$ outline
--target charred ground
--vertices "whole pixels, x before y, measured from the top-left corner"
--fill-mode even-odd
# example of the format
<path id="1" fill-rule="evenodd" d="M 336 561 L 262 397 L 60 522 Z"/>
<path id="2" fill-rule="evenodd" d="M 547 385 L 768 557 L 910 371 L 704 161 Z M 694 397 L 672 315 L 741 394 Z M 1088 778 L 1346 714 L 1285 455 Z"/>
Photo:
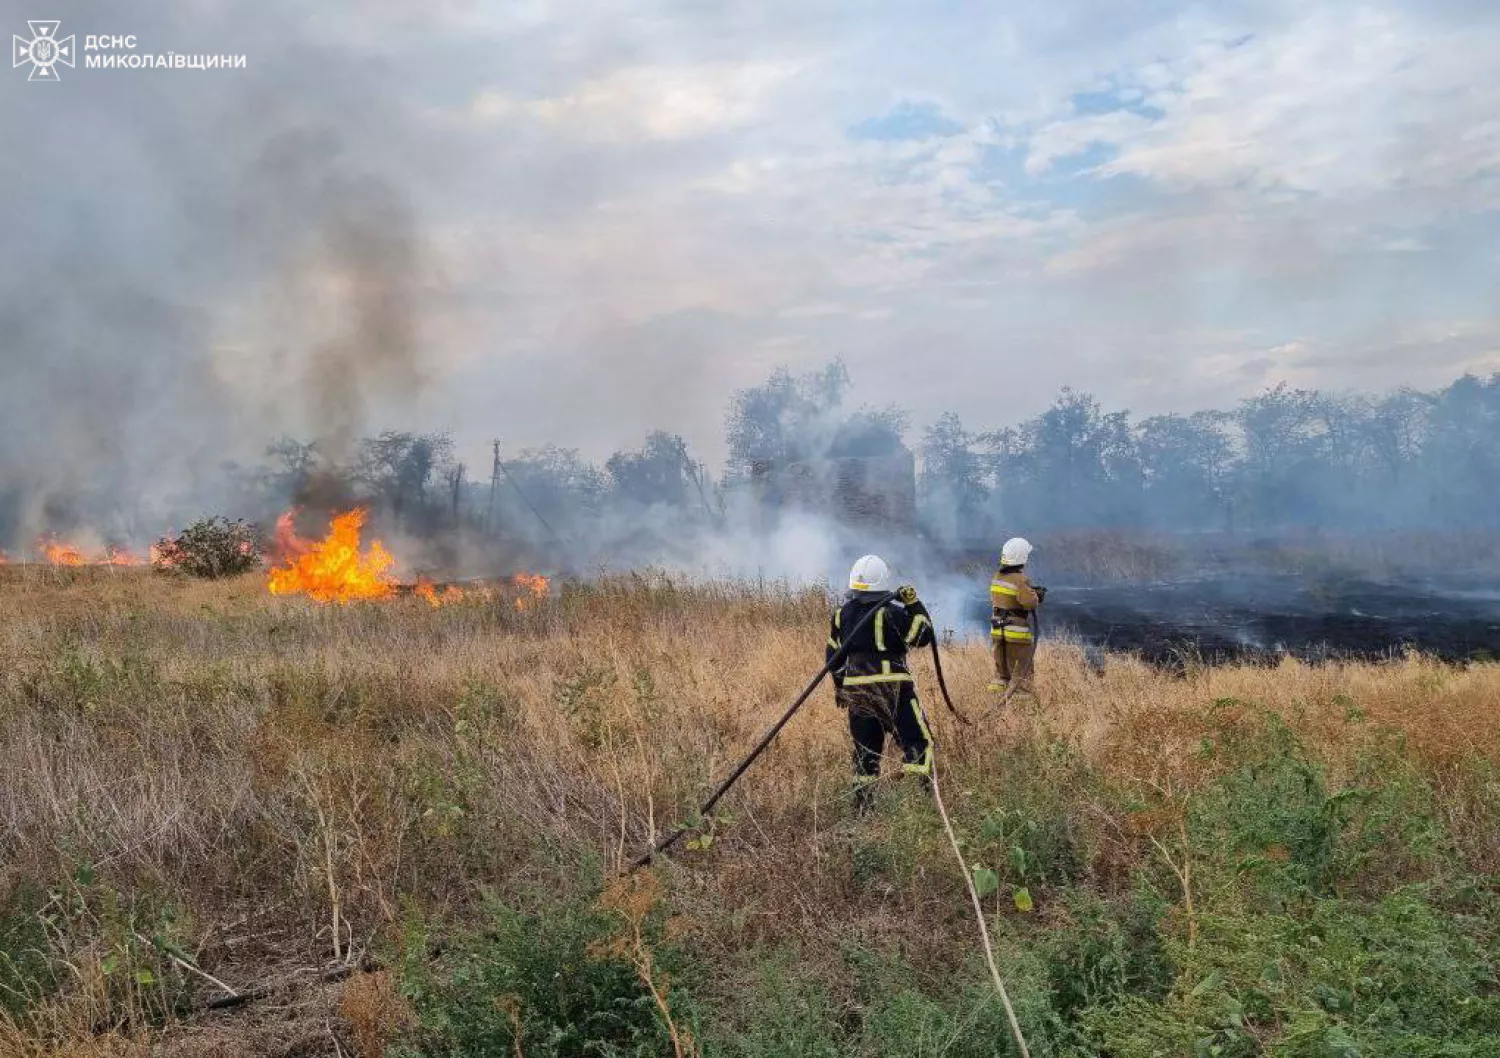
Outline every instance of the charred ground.
<path id="1" fill-rule="evenodd" d="M 1195 662 L 1272 664 L 1288 656 L 1310 661 L 1342 658 L 1380 660 L 1412 650 L 1449 662 L 1489 661 L 1500 657 L 1500 582 L 1457 584 L 1434 579 L 1393 583 L 1359 578 L 1319 579 L 1283 574 L 1226 579 L 1136 584 L 1059 584 L 1050 587 L 1042 619 L 1045 633 L 1075 638 L 1093 652 L 1127 652 L 1159 666 L 1178 667 Z M 971 627 L 981 628 L 987 616 L 987 600 L 976 594 L 966 611 Z"/>

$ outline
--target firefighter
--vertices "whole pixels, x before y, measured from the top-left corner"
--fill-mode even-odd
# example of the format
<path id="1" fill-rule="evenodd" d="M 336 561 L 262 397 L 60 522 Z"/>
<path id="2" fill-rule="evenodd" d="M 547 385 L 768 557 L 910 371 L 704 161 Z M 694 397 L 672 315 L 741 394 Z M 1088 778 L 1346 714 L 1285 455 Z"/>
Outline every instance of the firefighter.
<path id="1" fill-rule="evenodd" d="M 933 639 L 932 621 L 912 586 L 903 586 L 888 600 L 892 578 L 886 563 L 877 556 L 867 555 L 855 562 L 849 575 L 849 595 L 832 616 L 825 658 L 830 659 L 845 642 L 845 630 L 854 631 L 873 606 L 880 609 L 847 643 L 848 652 L 833 673 L 836 705 L 846 710 L 852 740 L 856 811 L 862 814 L 870 809 L 887 735 L 892 736 L 901 747 L 905 760 L 903 772 L 920 776 L 925 784 L 930 784 L 933 748 L 927 721 L 917 697 L 914 679 L 907 665 L 907 650 L 927 646 Z"/>
<path id="2" fill-rule="evenodd" d="M 991 632 L 997 679 L 988 686 L 991 692 L 1004 692 L 999 704 L 1004 705 L 1017 693 L 1026 693 L 1036 698 L 1034 687 L 1035 613 L 1045 597 L 1046 589 L 1031 584 L 1024 570 L 1033 547 L 1026 539 L 1018 537 L 1006 541 L 1002 548 L 999 568 L 990 586 L 992 608 Z"/>

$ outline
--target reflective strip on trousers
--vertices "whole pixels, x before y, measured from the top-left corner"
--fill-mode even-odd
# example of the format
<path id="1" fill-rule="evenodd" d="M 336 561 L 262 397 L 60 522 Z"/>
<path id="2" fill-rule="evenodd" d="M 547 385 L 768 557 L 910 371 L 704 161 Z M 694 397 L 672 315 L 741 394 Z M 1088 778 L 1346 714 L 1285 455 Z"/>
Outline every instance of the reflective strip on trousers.
<path id="1" fill-rule="evenodd" d="M 919 700 L 913 697 L 911 704 L 919 729 L 926 744 L 920 762 L 907 762 L 903 764 L 903 771 L 910 774 L 930 775 L 934 749 L 934 742 Z"/>

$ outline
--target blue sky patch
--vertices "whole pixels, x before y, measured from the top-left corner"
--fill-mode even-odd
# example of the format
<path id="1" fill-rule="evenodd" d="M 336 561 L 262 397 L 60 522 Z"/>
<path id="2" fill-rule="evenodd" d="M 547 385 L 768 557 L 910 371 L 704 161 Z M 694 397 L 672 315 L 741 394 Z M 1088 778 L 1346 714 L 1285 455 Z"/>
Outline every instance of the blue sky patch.
<path id="1" fill-rule="evenodd" d="M 902 102 L 880 117 L 867 119 L 851 127 L 848 134 L 854 140 L 900 141 L 952 136 L 964 130 L 963 124 L 942 114 L 939 107 L 931 103 Z"/>

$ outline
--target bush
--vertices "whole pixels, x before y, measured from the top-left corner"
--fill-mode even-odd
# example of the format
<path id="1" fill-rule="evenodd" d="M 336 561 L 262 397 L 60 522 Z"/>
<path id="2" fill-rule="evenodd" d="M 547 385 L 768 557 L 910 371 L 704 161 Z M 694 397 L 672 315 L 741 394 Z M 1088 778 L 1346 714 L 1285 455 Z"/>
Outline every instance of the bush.
<path id="1" fill-rule="evenodd" d="M 617 946 L 618 918 L 602 908 L 560 902 L 531 913 L 492 903 L 485 928 L 461 938 L 435 963 L 407 960 L 403 988 L 421 1024 L 403 1053 L 431 1058 L 475 1058 L 523 1053 L 530 1058 L 621 1058 L 672 1053 L 671 1043 L 651 994 L 627 955 Z"/>
<path id="2" fill-rule="evenodd" d="M 241 520 L 230 521 L 222 517 L 199 519 L 174 538 L 162 538 L 152 547 L 152 566 L 159 571 L 177 572 L 208 579 L 216 579 L 242 574 L 261 565 L 261 553 L 256 527 Z"/>

